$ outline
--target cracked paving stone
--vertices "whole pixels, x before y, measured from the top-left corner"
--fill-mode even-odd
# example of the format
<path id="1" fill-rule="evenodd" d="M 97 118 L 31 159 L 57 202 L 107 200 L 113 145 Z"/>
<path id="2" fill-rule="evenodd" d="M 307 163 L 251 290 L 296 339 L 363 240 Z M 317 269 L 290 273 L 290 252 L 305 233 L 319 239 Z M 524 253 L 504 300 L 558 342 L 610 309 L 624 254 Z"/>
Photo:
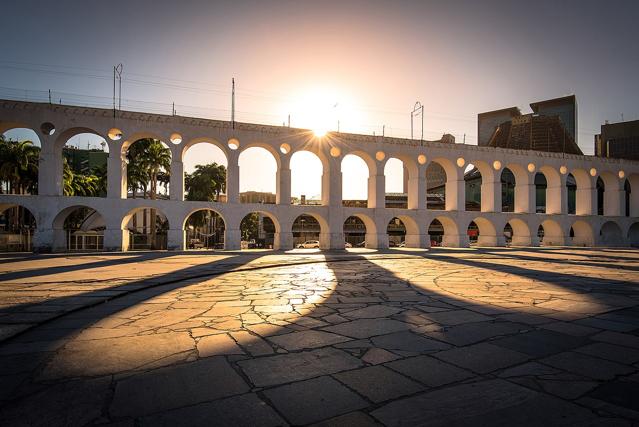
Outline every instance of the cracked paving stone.
<path id="1" fill-rule="evenodd" d="M 318 378 L 302 381 L 265 390 L 264 394 L 287 420 L 294 425 L 308 424 L 367 407 L 368 403 L 358 395 L 332 378 L 324 376 Z"/>
<path id="2" fill-rule="evenodd" d="M 402 311 L 403 309 L 386 305 L 376 304 L 364 308 L 351 311 L 342 314 L 345 316 L 351 318 L 359 319 L 370 318 L 377 318 L 388 317 L 396 314 Z"/>
<path id="3" fill-rule="evenodd" d="M 464 425 L 473 426 L 478 425 L 529 426 L 546 424 L 551 425 L 586 425 L 595 418 L 590 411 L 573 404 L 528 389 L 502 380 L 488 380 L 474 383 L 450 386 L 443 389 L 424 393 L 392 402 L 374 411 L 370 414 L 388 426 L 421 425 L 435 426 Z"/>
<path id="4" fill-rule="evenodd" d="M 400 332 L 378 336 L 371 338 L 371 342 L 377 347 L 389 350 L 396 350 L 412 352 L 434 352 L 449 349 L 451 346 L 447 344 L 425 337 L 413 333 L 408 331 Z"/>
<path id="5" fill-rule="evenodd" d="M 522 353 L 506 349 L 501 347 L 486 343 L 478 343 L 470 346 L 452 349 L 433 354 L 433 356 L 438 358 L 446 362 L 480 373 L 488 373 L 498 369 L 507 367 L 527 361 L 530 357 Z"/>
<path id="6" fill-rule="evenodd" d="M 184 425 L 187 419 L 189 427 L 208 427 L 212 425 L 244 427 L 275 427 L 287 424 L 274 410 L 254 394 L 246 394 L 168 411 L 144 417 L 140 421 L 140 426 L 161 427 L 170 427 Z"/>
<path id="7" fill-rule="evenodd" d="M 192 405 L 225 397 L 248 392 L 250 388 L 244 381 L 222 357 L 212 357 L 192 362 L 158 369 L 134 375 L 117 382 L 113 399 L 109 412 L 115 417 L 132 416 L 137 417 L 161 411 Z"/>
<path id="8" fill-rule="evenodd" d="M 497 339 L 490 341 L 491 344 L 496 345 L 527 354 L 534 357 L 542 357 L 579 347 L 588 342 L 586 338 L 572 336 L 545 330 L 536 330 L 528 332 Z"/>
<path id="9" fill-rule="evenodd" d="M 489 323 L 483 322 L 481 323 L 474 323 L 458 325 L 443 329 L 432 331 L 425 331 L 423 335 L 458 346 L 462 346 L 477 343 L 497 336 L 516 333 L 530 328 L 524 325 L 507 322 L 499 322 Z"/>
<path id="10" fill-rule="evenodd" d="M 305 330 L 307 331 L 292 332 L 287 334 L 274 336 L 267 339 L 282 348 L 291 351 L 321 347 L 327 346 L 352 340 L 350 338 L 327 332 L 311 330 Z"/>
<path id="11" fill-rule="evenodd" d="M 413 394 L 424 389 L 423 386 L 389 369 L 382 366 L 373 366 L 334 374 L 333 377 L 370 400 L 377 403 L 403 396 Z"/>
<path id="12" fill-rule="evenodd" d="M 223 355 L 244 354 L 244 352 L 231 337 L 226 334 L 217 334 L 215 335 L 208 335 L 200 338 L 197 344 L 197 348 L 199 356 L 204 358 L 205 357 Z"/>
<path id="13" fill-rule="evenodd" d="M 358 358 L 354 357 L 343 351 L 329 347 L 316 350 L 287 354 L 262 357 L 238 362 L 238 364 L 254 385 L 258 387 L 264 387 L 296 381 L 356 368 L 364 365 Z"/>
<path id="14" fill-rule="evenodd" d="M 610 380 L 617 376 L 631 373 L 636 370 L 628 366 L 575 352 L 564 352 L 540 360 L 540 362 L 570 372 L 590 378 L 598 380 Z"/>
<path id="15" fill-rule="evenodd" d="M 452 311 L 448 311 L 424 314 L 424 316 L 434 322 L 439 324 L 452 326 L 467 323 L 471 323 L 489 321 L 494 320 L 492 317 L 466 310 L 454 310 Z"/>
<path id="16" fill-rule="evenodd" d="M 332 332 L 337 334 L 359 339 L 379 335 L 410 329 L 410 325 L 399 321 L 384 318 L 382 319 L 360 319 L 323 328 L 324 331 Z"/>
<path id="17" fill-rule="evenodd" d="M 639 350 L 629 348 L 607 343 L 598 342 L 574 349 L 575 351 L 597 357 L 624 364 L 630 365 L 639 361 Z"/>
<path id="18" fill-rule="evenodd" d="M 416 380 L 429 387 L 438 387 L 442 385 L 458 382 L 473 377 L 473 373 L 428 356 L 418 356 L 395 361 L 385 364 L 385 366 Z"/>
<path id="19" fill-rule="evenodd" d="M 399 359 L 402 357 L 383 349 L 379 348 L 369 348 L 366 352 L 362 357 L 363 361 L 372 365 L 380 364 Z"/>

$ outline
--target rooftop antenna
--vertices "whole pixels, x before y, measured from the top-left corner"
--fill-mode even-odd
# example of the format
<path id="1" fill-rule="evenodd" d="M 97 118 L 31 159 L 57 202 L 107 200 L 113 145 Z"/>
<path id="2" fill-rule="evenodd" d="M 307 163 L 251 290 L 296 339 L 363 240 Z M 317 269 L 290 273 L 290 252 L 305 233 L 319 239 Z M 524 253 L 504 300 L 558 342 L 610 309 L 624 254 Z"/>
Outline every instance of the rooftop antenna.
<path id="1" fill-rule="evenodd" d="M 121 92 L 122 78 L 123 64 L 121 63 L 113 67 L 113 108 L 114 116 L 115 118 L 116 104 L 116 81 L 120 82 L 119 83 L 118 88 L 118 101 L 117 106 L 121 111 Z"/>
<path id="2" fill-rule="evenodd" d="M 231 114 L 232 128 L 235 129 L 235 82 L 233 77 L 232 80 L 232 103 L 231 107 L 232 109 Z"/>

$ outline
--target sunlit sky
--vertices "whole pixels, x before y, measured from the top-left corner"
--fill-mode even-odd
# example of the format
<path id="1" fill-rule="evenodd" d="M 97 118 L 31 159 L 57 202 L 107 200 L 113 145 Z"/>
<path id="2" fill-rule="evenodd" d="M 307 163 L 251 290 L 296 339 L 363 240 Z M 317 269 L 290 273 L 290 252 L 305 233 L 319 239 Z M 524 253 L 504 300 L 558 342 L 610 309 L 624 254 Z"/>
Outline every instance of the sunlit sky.
<path id="1" fill-rule="evenodd" d="M 198 1 L 160 2 L 147 0 L 97 2 L 20 0 L 3 5 L 3 23 L 0 27 L 0 97 L 44 98 L 47 89 L 65 103 L 111 106 L 113 65 L 123 63 L 123 108 L 170 113 L 174 101 L 178 115 L 230 119 L 230 78 L 236 79 L 236 120 L 272 124 L 286 123 L 290 114 L 292 127 L 336 129 L 338 120 L 341 131 L 380 134 L 384 125 L 386 135 L 405 137 L 410 136 L 410 112 L 417 100 L 425 107 L 425 139 L 439 139 L 443 133 L 452 133 L 459 142 L 476 143 L 477 113 L 517 105 L 526 113 L 530 102 L 576 93 L 578 101 L 578 142 L 585 154 L 593 153 L 593 136 L 605 120 L 615 121 L 639 119 L 639 49 L 635 46 L 639 36 L 637 1 L 364 1 Z M 275 191 L 274 176 L 257 173 L 275 167 L 271 158 L 248 152 L 241 158 L 241 190 Z M 293 195 L 318 196 L 321 165 L 300 154 L 293 161 Z M 195 146 L 187 155 L 187 171 L 202 161 L 226 162 L 211 146 Z M 391 164 L 387 192 L 401 191 L 401 168 Z M 97 141 L 82 135 L 70 143 L 83 146 Z"/>

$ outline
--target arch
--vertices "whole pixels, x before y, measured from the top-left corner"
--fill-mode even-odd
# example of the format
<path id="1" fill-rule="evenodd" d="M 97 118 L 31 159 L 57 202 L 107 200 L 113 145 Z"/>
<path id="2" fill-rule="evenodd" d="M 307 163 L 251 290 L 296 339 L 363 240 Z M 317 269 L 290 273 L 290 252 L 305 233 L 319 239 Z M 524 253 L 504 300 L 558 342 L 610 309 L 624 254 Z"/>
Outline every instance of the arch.
<path id="1" fill-rule="evenodd" d="M 572 176 L 574 180 L 575 189 L 574 202 L 574 214 L 579 215 L 592 215 L 596 213 L 596 205 L 592 204 L 597 201 L 592 199 L 594 197 L 593 190 L 594 186 L 592 177 L 586 169 L 578 168 L 573 168 L 568 177 Z M 570 214 L 570 193 L 569 195 L 568 211 Z M 567 186 L 568 184 L 568 178 L 567 179 Z"/>
<path id="2" fill-rule="evenodd" d="M 238 159 L 240 198 L 240 203 L 253 203 L 274 204 L 276 201 L 277 177 L 277 171 L 280 166 L 280 159 L 277 153 L 274 154 L 272 147 L 265 144 L 260 144 L 256 143 L 242 148 L 239 154 Z M 254 172 L 259 170 L 259 175 Z"/>
<path id="3" fill-rule="evenodd" d="M 192 201 L 208 201 L 225 202 L 226 200 L 228 161 L 227 153 L 217 144 L 212 143 L 211 140 L 201 138 L 190 141 L 184 148 L 181 153 L 182 170 L 184 177 L 184 190 L 185 200 Z"/>
<path id="4" fill-rule="evenodd" d="M 565 187 L 566 185 L 567 208 L 567 214 L 576 214 L 576 208 L 577 186 L 576 179 L 572 173 L 570 173 L 566 176 L 566 180 Z"/>
<path id="5" fill-rule="evenodd" d="M 291 228 L 293 239 L 294 247 L 298 247 L 309 241 L 317 241 L 317 247 L 322 248 L 327 248 L 331 245 L 327 238 L 329 228 L 328 223 L 322 216 L 314 213 L 307 212 L 299 215 L 293 220 Z M 315 248 L 315 244 L 310 244 L 308 248 Z"/>
<path id="6" fill-rule="evenodd" d="M 358 214 L 347 217 L 343 224 L 343 229 L 346 246 L 357 247 L 370 246 L 371 242 L 371 238 L 367 239 L 367 235 L 372 231 L 371 226 L 375 227 L 373 221 L 365 215 L 356 215 Z"/>
<path id="7" fill-rule="evenodd" d="M 294 204 L 303 204 L 318 205 L 322 204 L 324 190 L 323 185 L 323 176 L 326 166 L 320 157 L 314 152 L 307 150 L 298 150 L 293 153 L 290 159 L 291 181 L 291 188 L 290 193 Z"/>
<path id="8" fill-rule="evenodd" d="M 127 190 L 127 198 L 138 198 L 138 197 L 154 199 L 169 199 L 170 170 L 173 159 L 173 154 L 171 146 L 158 138 L 145 136 L 134 140 L 130 143 L 123 144 L 123 156 L 126 160 L 124 164 L 125 170 L 122 180 Z M 153 168 L 149 168 L 147 164 L 143 163 L 144 154 L 150 152 L 154 153 L 157 159 L 164 157 L 164 165 L 157 165 Z M 164 187 L 164 194 L 161 193 L 161 187 Z M 129 195 L 129 188 L 131 191 Z"/>
<path id="9" fill-rule="evenodd" d="M 596 215 L 604 215 L 605 209 L 605 191 L 606 189 L 604 180 L 600 177 L 597 177 L 596 183 L 597 199 L 597 208 Z"/>
<path id="10" fill-rule="evenodd" d="M 505 244 L 503 235 L 497 235 L 496 228 L 493 223 L 489 219 L 482 217 L 477 217 L 470 222 L 467 227 L 467 233 L 470 242 L 476 241 L 477 246 L 502 246 Z M 472 225 L 476 226 L 475 230 L 477 231 L 476 237 Z"/>
<path id="11" fill-rule="evenodd" d="M 203 249 L 224 249 L 225 241 L 226 222 L 220 213 L 213 209 L 207 208 L 198 208 L 189 212 L 183 220 L 182 227 L 184 234 L 184 240 L 186 249 L 202 250 Z"/>
<path id="12" fill-rule="evenodd" d="M 599 236 L 599 242 L 601 246 L 621 246 L 624 244 L 623 239 L 623 235 L 620 226 L 614 221 L 607 221 L 602 224 L 600 229 Z"/>
<path id="13" fill-rule="evenodd" d="M 623 184 L 616 173 L 609 171 L 604 171 L 599 174 L 598 180 L 600 177 L 604 184 L 603 199 L 603 216 L 622 216 L 622 204 L 623 200 L 622 196 L 623 188 Z"/>
<path id="14" fill-rule="evenodd" d="M 241 249 L 273 249 L 275 246 L 276 234 L 280 233 L 280 225 L 276 217 L 269 212 L 261 211 L 255 211 L 249 213 L 243 217 L 240 223 L 241 245 Z"/>
<path id="15" fill-rule="evenodd" d="M 33 249 L 33 236 L 37 229 L 37 225 L 35 217 L 31 211 L 26 206 L 15 204 L 0 204 L 0 252 L 31 252 Z"/>
<path id="16" fill-rule="evenodd" d="M 558 170 L 553 167 L 546 165 L 540 167 L 536 179 L 540 173 L 544 176 L 546 183 L 546 187 L 544 193 L 545 198 L 544 202 L 544 213 L 557 214 L 564 212 L 562 194 L 562 179 Z M 538 191 L 536 195 L 540 195 Z M 541 204 L 537 203 L 537 207 Z"/>
<path id="17" fill-rule="evenodd" d="M 593 230 L 591 226 L 588 222 L 582 220 L 578 220 L 573 223 L 571 227 L 573 236 L 572 237 L 572 245 L 577 246 L 594 246 L 594 234 Z"/>
<path id="18" fill-rule="evenodd" d="M 343 157 L 340 164 L 340 168 L 342 175 L 342 205 L 349 207 L 367 207 L 369 198 L 371 197 L 371 179 L 374 175 L 372 171 L 376 169 L 373 160 L 367 154 L 360 152 L 352 152 Z M 361 171 L 365 166 L 366 177 L 363 177 Z M 366 195 L 364 199 L 361 198 L 364 193 Z M 356 169 L 360 169 L 359 173 Z"/>
<path id="19" fill-rule="evenodd" d="M 473 164 L 469 164 L 464 174 L 465 194 L 465 203 L 464 207 L 466 211 L 482 211 L 482 187 L 484 181 L 482 171 L 483 169 L 485 172 L 485 167 L 479 168 Z"/>
<path id="20" fill-rule="evenodd" d="M 623 216 L 629 217 L 631 215 L 632 187 L 629 179 L 625 179 L 623 189 L 624 193 L 623 202 Z"/>
<path id="21" fill-rule="evenodd" d="M 397 208 L 404 209 L 408 208 L 408 194 L 409 170 L 404 164 L 402 160 L 396 157 L 390 157 L 385 161 L 383 170 L 385 183 L 384 187 L 385 189 L 385 208 Z"/>
<path id="22" fill-rule="evenodd" d="M 447 197 L 446 193 L 447 183 L 449 179 L 449 174 L 439 161 L 433 161 L 425 168 L 427 199 L 427 209 L 436 210 L 446 210 L 447 202 Z"/>
<path id="23" fill-rule="evenodd" d="M 28 128 L 14 128 L 2 134 L 0 140 L 2 152 L 6 154 L 8 158 L 2 158 L 2 164 L 5 180 L 0 181 L 0 192 L 4 194 L 30 194 L 32 195 L 46 193 L 46 189 L 39 188 L 41 183 L 40 174 L 40 170 L 47 166 L 47 164 L 41 165 L 42 151 L 40 145 L 40 140 L 36 132 Z M 52 180 L 50 179 L 43 184 L 49 184 Z M 23 160 L 16 160 L 19 158 Z"/>
<path id="24" fill-rule="evenodd" d="M 629 200 L 629 217 L 639 217 L 639 173 L 630 173 L 627 179 L 631 190 Z M 634 193 L 631 191 L 634 187 Z"/>
<path id="25" fill-rule="evenodd" d="M 510 168 L 506 167 L 502 169 L 500 174 L 501 192 L 501 212 L 515 212 L 515 201 L 516 195 L 515 191 L 516 185 L 516 178 L 514 174 Z"/>
<path id="26" fill-rule="evenodd" d="M 511 218 L 505 226 L 510 226 L 511 232 L 510 230 L 511 235 L 509 237 L 511 247 L 512 246 L 537 246 L 537 240 L 531 235 L 531 231 L 526 221 L 519 218 Z M 504 237 L 508 239 L 508 235 Z M 504 226 L 504 231 L 506 228 Z"/>
<path id="27" fill-rule="evenodd" d="M 56 142 L 56 148 L 60 150 L 61 163 L 60 168 L 63 180 L 62 194 L 66 196 L 97 197 L 107 197 L 107 189 L 109 146 L 107 139 L 91 129 L 85 128 L 74 128 L 63 131 Z"/>
<path id="28" fill-rule="evenodd" d="M 431 241 L 431 246 L 460 247 L 467 246 L 468 239 L 466 234 L 460 235 L 458 225 L 452 218 L 445 216 L 438 216 L 433 219 L 429 225 L 428 231 Z"/>
<path id="29" fill-rule="evenodd" d="M 535 195 L 535 213 L 546 213 L 547 209 L 547 205 L 546 201 L 547 197 L 547 180 L 545 175 L 539 172 L 534 175 Z"/>
<path id="30" fill-rule="evenodd" d="M 560 225 L 555 221 L 550 219 L 546 219 L 540 224 L 540 228 L 543 233 L 540 237 L 538 230 L 538 235 L 540 238 L 540 243 L 544 246 L 561 246 L 565 244 L 565 235 Z"/>
<path id="31" fill-rule="evenodd" d="M 182 145 L 180 150 L 179 161 L 184 162 L 186 154 L 193 146 L 201 144 L 208 144 L 212 145 L 221 151 L 225 158 L 226 164 L 228 166 L 229 155 L 227 146 L 216 139 L 208 137 L 203 136 L 190 139 L 189 141 Z"/>
<path id="32" fill-rule="evenodd" d="M 387 224 L 386 232 L 388 236 L 389 247 L 402 247 L 406 245 L 407 228 L 401 218 L 397 217 L 393 217 Z"/>
<path id="33" fill-rule="evenodd" d="M 168 232 L 170 225 L 167 216 L 160 210 L 154 207 L 146 206 L 141 206 L 130 210 L 123 217 L 121 223 L 121 230 L 129 230 L 129 239 L 123 246 L 125 250 L 146 250 L 167 249 L 168 245 Z"/>
<path id="34" fill-rule="evenodd" d="M 54 234 L 54 250 L 83 251 L 98 251 L 104 249 L 104 231 L 106 227 L 105 218 L 99 211 L 92 207 L 83 205 L 74 205 L 63 209 L 56 215 L 52 223 Z"/>
<path id="35" fill-rule="evenodd" d="M 56 151 L 60 150 L 68 143 L 70 139 L 82 134 L 93 135 L 97 137 L 96 139 L 102 139 L 105 143 L 109 150 L 116 147 L 112 147 L 108 144 L 115 144 L 106 135 L 102 134 L 94 129 L 86 127 L 72 127 L 65 130 L 58 135 L 54 143 Z"/>
<path id="36" fill-rule="evenodd" d="M 634 222 L 629 228 L 627 236 L 630 245 L 634 247 L 635 247 L 639 246 L 639 222 Z"/>

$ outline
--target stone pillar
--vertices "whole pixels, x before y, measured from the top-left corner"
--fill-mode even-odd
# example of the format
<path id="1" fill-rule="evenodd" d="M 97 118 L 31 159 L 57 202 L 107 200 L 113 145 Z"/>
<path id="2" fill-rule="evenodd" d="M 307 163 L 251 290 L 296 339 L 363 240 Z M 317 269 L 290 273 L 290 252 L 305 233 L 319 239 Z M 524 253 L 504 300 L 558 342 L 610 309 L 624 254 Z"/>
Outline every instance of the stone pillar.
<path id="1" fill-rule="evenodd" d="M 467 234 L 448 234 L 444 233 L 442 240 L 442 246 L 447 247 L 469 247 L 469 239 Z"/>
<path id="2" fill-rule="evenodd" d="M 170 200 L 183 201 L 184 199 L 184 166 L 182 161 L 173 160 L 171 163 L 170 174 L 170 186 L 169 188 Z"/>
<path id="3" fill-rule="evenodd" d="M 505 246 L 505 238 L 502 234 L 501 236 L 497 235 L 487 235 L 479 234 L 477 242 L 477 246 L 482 247 L 498 247 Z"/>
<path id="4" fill-rule="evenodd" d="M 463 179 L 459 180 L 453 180 L 449 179 L 445 185 L 446 196 L 445 205 L 445 211 L 465 211 L 465 182 Z"/>
<path id="5" fill-rule="evenodd" d="M 481 190 L 481 212 L 501 212 L 502 202 L 501 192 L 502 188 L 501 181 L 485 182 L 482 179 Z"/>
<path id="6" fill-rule="evenodd" d="M 372 249 L 386 249 L 389 247 L 389 243 L 388 234 L 370 233 L 365 233 L 365 247 Z"/>
<path id="7" fill-rule="evenodd" d="M 107 161 L 107 197 L 117 199 L 127 199 L 127 166 L 119 152 L 115 152 L 110 152 Z"/>
<path id="8" fill-rule="evenodd" d="M 182 229 L 169 229 L 167 235 L 167 249 L 171 251 L 181 251 L 185 250 L 185 236 L 186 232 Z"/>
<path id="9" fill-rule="evenodd" d="M 240 229 L 234 229 L 226 228 L 224 232 L 225 239 L 224 242 L 224 250 L 237 250 L 241 249 L 241 234 Z"/>
<path id="10" fill-rule="evenodd" d="M 338 167 L 334 172 L 328 171 L 324 172 L 322 176 L 322 205 L 334 207 L 342 207 L 342 174 Z"/>
<path id="11" fill-rule="evenodd" d="M 56 155 L 56 153 L 52 152 L 52 143 L 48 144 L 43 144 L 39 157 L 38 176 L 38 195 L 46 195 L 59 196 L 63 195 L 63 165 L 62 154 Z"/>
<path id="12" fill-rule="evenodd" d="M 324 233 L 320 232 L 319 239 L 320 245 L 320 249 L 326 250 L 335 249 L 344 249 L 345 245 L 345 240 L 343 230 L 338 232 L 334 232 Z"/>
<path id="13" fill-rule="evenodd" d="M 368 201 L 367 208 L 385 208 L 385 175 L 371 175 L 368 179 Z"/>
<path id="14" fill-rule="evenodd" d="M 515 201 L 514 212 L 516 213 L 536 213 L 536 188 L 534 184 L 523 184 L 515 183 L 514 194 Z"/>
<path id="15" fill-rule="evenodd" d="M 108 228 L 104 230 L 103 241 L 103 251 L 124 251 L 128 250 L 129 242 L 129 231 L 115 228 L 110 229 Z"/>
<path id="16" fill-rule="evenodd" d="M 53 251 L 53 239 L 54 241 L 53 233 L 53 229 L 38 229 L 34 232 L 33 239 L 33 251 L 36 253 L 49 253 Z"/>
<path id="17" fill-rule="evenodd" d="M 567 214 L 567 197 L 566 176 L 561 174 L 558 185 L 551 186 L 549 182 L 546 191 L 546 214 Z"/>
<path id="18" fill-rule="evenodd" d="M 560 235 L 554 236 L 556 235 L 546 235 L 545 233 L 542 244 L 544 246 L 562 246 L 566 245 L 566 243 L 564 237 Z"/>
<path id="19" fill-rule="evenodd" d="M 229 157 L 229 162 L 227 168 L 227 182 L 226 186 L 227 198 L 227 203 L 240 203 L 239 190 L 239 178 L 240 170 L 239 166 L 237 162 L 237 157 Z"/>
<path id="20" fill-rule="evenodd" d="M 595 215 L 597 211 L 597 197 L 596 188 L 592 186 L 588 188 L 582 188 L 577 185 L 576 194 L 576 198 L 575 215 Z"/>
<path id="21" fill-rule="evenodd" d="M 413 177 L 408 180 L 407 185 L 408 205 L 408 209 L 426 209 L 427 205 L 427 197 L 426 180 L 424 174 L 420 173 L 418 177 Z"/>
<path id="22" fill-rule="evenodd" d="M 403 193 L 409 193 L 409 189 L 410 183 L 409 184 L 410 176 L 408 168 L 404 165 L 404 162 L 402 162 L 403 166 Z"/>
<path id="23" fill-rule="evenodd" d="M 538 246 L 539 246 L 539 242 L 537 238 L 534 239 L 530 236 L 514 236 L 512 237 L 511 246 L 523 247 Z"/>
<path id="24" fill-rule="evenodd" d="M 280 167 L 276 173 L 276 203 L 282 205 L 291 205 L 291 172 L 290 168 L 286 168 Z"/>
<path id="25" fill-rule="evenodd" d="M 58 229 L 54 228 L 52 231 L 52 248 L 53 252 L 65 252 L 68 250 L 67 239 L 67 231 L 63 229 Z"/>
<path id="26" fill-rule="evenodd" d="M 407 248 L 430 248 L 430 236 L 427 234 L 408 234 L 408 232 L 405 236 L 405 244 Z"/>
<path id="27" fill-rule="evenodd" d="M 619 185 L 618 180 L 615 179 L 615 183 L 614 188 L 610 188 L 606 187 L 604 193 L 604 216 L 620 216 L 622 211 L 622 205 L 625 199 L 625 195 L 623 189 Z"/>
<path id="28" fill-rule="evenodd" d="M 274 250 L 288 250 L 293 249 L 294 244 L 293 243 L 293 232 L 276 232 L 274 235 Z"/>

